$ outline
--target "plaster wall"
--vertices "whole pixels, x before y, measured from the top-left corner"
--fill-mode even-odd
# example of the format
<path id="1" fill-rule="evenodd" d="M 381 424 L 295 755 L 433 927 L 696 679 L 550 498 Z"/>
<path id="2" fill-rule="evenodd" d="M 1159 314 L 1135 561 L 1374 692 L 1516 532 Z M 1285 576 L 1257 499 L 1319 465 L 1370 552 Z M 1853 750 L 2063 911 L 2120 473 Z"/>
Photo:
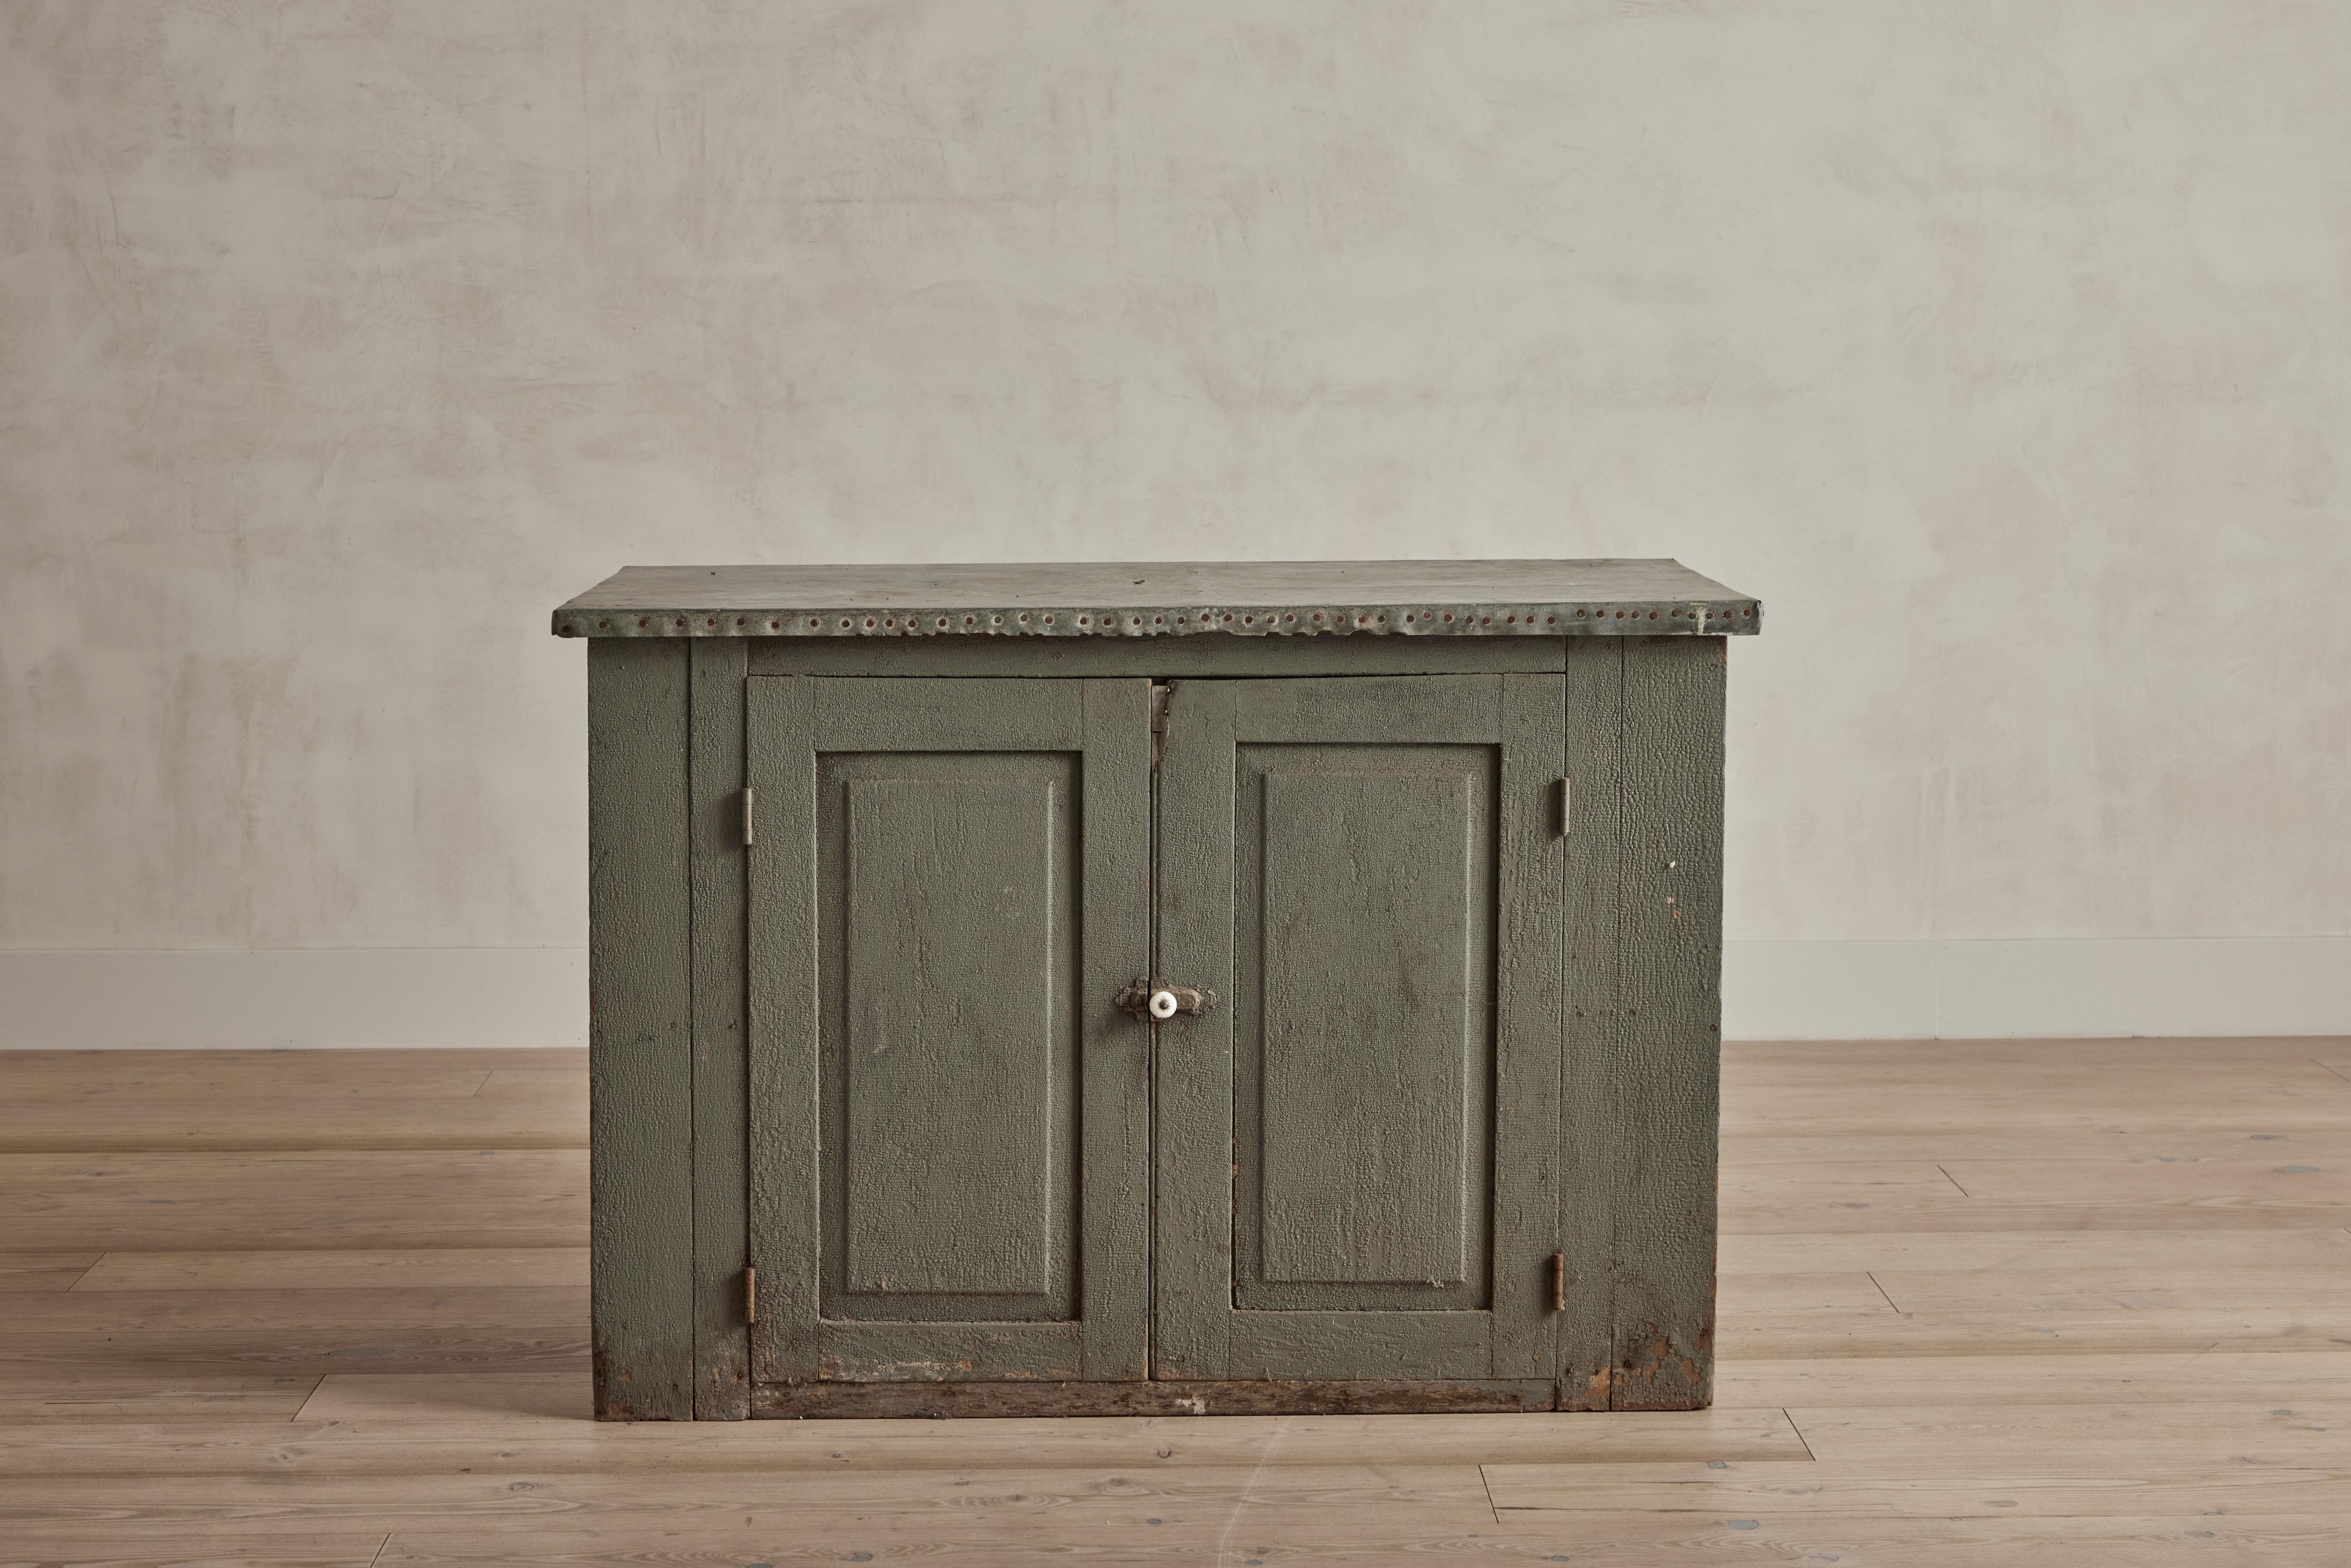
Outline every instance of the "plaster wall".
<path id="1" fill-rule="evenodd" d="M 0 949 L 576 950 L 584 941 L 583 650 L 546 634 L 550 606 L 625 562 L 1670 554 L 1767 601 L 1767 634 L 1732 648 L 1729 935 L 1758 965 L 1782 945 L 2335 940 L 2351 936 L 2351 6 L 2282 0 L 1365 4 L 1223 0 L 862 5 L 231 3 L 200 6 L 78 1 L 0 10 Z"/>

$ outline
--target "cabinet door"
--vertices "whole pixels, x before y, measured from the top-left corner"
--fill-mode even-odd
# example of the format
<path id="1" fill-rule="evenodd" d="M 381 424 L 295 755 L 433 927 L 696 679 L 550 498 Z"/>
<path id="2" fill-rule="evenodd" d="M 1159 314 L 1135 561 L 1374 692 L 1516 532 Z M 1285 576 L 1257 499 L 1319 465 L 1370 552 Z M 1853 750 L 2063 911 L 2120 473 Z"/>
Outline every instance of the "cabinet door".
<path id="1" fill-rule="evenodd" d="M 1142 680 L 834 679 L 758 676 L 747 683 L 747 775 L 758 806 L 749 886 L 751 1257 L 760 1289 L 751 1343 L 757 1381 L 1138 1378 L 1146 1375 L 1148 1031 L 1112 1005 L 1119 987 L 1148 967 L 1149 685 Z"/>
<path id="2" fill-rule="evenodd" d="M 1155 1376 L 1196 1378 L 1540 1377 L 1552 1375 L 1552 1285 L 1562 1035 L 1563 677 L 1552 675 L 1183 682 L 1171 692 L 1158 800 L 1158 975 L 1218 993 L 1217 1007 L 1158 1025 Z"/>

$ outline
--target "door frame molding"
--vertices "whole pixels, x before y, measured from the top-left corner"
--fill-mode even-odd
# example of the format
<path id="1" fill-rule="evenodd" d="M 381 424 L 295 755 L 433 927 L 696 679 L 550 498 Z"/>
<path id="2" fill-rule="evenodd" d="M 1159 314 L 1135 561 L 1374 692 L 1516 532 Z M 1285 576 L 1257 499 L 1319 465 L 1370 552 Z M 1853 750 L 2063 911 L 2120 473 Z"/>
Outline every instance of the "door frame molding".
<path id="1" fill-rule="evenodd" d="M 791 1134 L 792 1118 L 747 1118 L 749 1262 L 758 1270 L 760 1312 L 748 1335 L 753 1381 L 761 1385 L 839 1380 L 1140 1379 L 1148 1372 L 1148 1037 L 1111 998 L 1147 965 L 1148 941 L 1149 683 L 1131 677 L 1059 682 L 753 676 L 745 684 L 746 783 L 756 791 L 759 826 L 748 849 L 748 894 L 762 887 L 806 889 L 804 897 L 747 897 L 747 960 L 749 1105 L 798 1106 L 806 1138 Z M 826 752 L 1075 752 L 1079 757 L 1077 818 L 1080 850 L 1077 1059 L 1079 1315 L 1071 1321 L 839 1321 L 821 1319 L 820 1050 L 818 974 L 818 755 Z"/>

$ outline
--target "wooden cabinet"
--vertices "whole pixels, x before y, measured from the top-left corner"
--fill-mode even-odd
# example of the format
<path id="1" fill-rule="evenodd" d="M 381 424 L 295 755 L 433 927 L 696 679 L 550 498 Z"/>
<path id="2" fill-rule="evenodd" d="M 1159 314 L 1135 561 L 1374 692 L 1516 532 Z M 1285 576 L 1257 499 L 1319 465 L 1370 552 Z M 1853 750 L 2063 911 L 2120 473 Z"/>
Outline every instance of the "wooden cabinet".
<path id="1" fill-rule="evenodd" d="M 1708 1402 L 1711 1365 L 1723 638 L 1757 629 L 1759 606 L 1667 561 L 628 570 L 556 612 L 558 633 L 590 637 L 593 1292 L 597 1411 L 606 1417 L 1406 1409 L 1682 1408 Z"/>

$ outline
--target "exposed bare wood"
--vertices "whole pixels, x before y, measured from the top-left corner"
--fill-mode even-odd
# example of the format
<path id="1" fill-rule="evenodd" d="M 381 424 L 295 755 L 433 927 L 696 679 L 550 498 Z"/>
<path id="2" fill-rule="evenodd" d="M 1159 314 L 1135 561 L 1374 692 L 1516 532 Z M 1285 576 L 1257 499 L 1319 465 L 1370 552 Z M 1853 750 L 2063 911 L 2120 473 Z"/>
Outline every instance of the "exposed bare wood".
<path id="1" fill-rule="evenodd" d="M 754 1392 L 752 1413 L 756 1417 L 782 1419 L 897 1416 L 1163 1416 L 1548 1411 L 1555 1405 L 1552 1382 L 1417 1379 L 1409 1381 L 1164 1381 L 1109 1383 L 844 1383 L 762 1386 Z"/>

